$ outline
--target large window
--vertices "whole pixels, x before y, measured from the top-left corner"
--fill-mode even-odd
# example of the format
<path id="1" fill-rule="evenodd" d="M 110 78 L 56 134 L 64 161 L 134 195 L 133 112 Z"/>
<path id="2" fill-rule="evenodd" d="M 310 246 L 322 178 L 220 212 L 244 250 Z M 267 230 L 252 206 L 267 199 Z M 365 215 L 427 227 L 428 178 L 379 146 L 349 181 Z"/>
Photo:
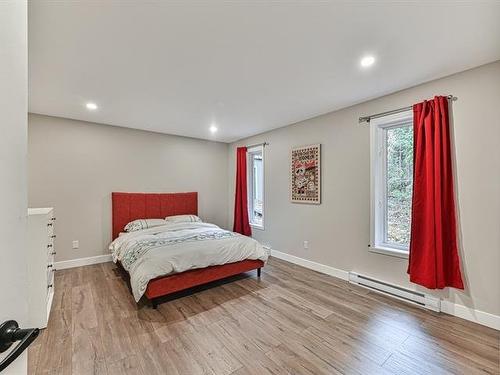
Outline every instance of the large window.
<path id="1" fill-rule="evenodd" d="M 413 173 L 413 116 L 411 110 L 400 113 L 373 119 L 370 124 L 371 130 L 371 239 L 370 250 L 377 252 L 404 257 L 408 256 L 410 236 L 411 212 Z"/>
<path id="2" fill-rule="evenodd" d="M 248 149 L 248 161 L 247 165 L 248 175 L 248 200 L 249 216 L 250 226 L 262 229 L 264 228 L 264 157 L 263 146 L 257 146 Z"/>

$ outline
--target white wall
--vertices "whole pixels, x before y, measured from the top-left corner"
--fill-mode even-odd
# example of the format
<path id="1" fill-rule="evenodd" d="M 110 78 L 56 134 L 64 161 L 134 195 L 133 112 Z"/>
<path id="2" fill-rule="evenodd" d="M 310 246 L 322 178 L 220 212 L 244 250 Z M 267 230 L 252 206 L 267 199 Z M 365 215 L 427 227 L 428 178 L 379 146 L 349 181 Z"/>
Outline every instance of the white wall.
<path id="1" fill-rule="evenodd" d="M 450 289 L 435 293 L 450 301 L 500 316 L 500 117 L 498 112 L 500 100 L 500 61 L 371 101 L 249 138 L 231 145 L 229 157 L 229 186 L 230 202 L 228 214 L 230 226 L 233 218 L 235 155 L 236 146 L 266 141 L 271 144 L 265 149 L 265 231 L 254 230 L 254 237 L 276 250 L 344 270 L 355 271 L 402 285 L 409 286 L 406 270 L 407 260 L 368 252 L 370 217 L 370 172 L 369 125 L 357 125 L 360 116 L 404 107 L 434 96 L 452 94 L 459 98 L 451 107 L 454 123 L 458 204 L 462 245 L 462 259 L 467 288 L 464 293 Z M 289 154 L 292 146 L 322 143 L 322 205 L 291 204 L 289 200 Z M 303 240 L 309 240 L 309 250 L 303 250 Z"/>
<path id="2" fill-rule="evenodd" d="M 198 191 L 199 213 L 203 219 L 225 227 L 227 220 L 227 144 L 129 129 L 53 117 L 29 114 L 29 207 L 51 206 L 55 207 L 57 261 L 107 254 L 107 248 L 111 240 L 111 191 L 137 192 L 175 192 Z M 72 250 L 72 240 L 80 240 L 79 250 Z"/>
<path id="3" fill-rule="evenodd" d="M 0 172 L 0 257 L 1 261 L 0 280 L 1 289 L 0 322 L 10 319 L 17 320 L 22 326 L 26 323 L 27 307 L 26 228 L 27 204 L 26 170 L 27 136 L 27 3 L 22 1 L 0 2 Z M 5 374 L 26 374 L 26 354 L 24 354 L 6 370 Z M 0 361 L 7 354 L 0 355 Z"/>
<path id="4" fill-rule="evenodd" d="M 265 152 L 266 227 L 264 231 L 254 230 L 254 236 L 274 249 L 340 269 L 355 271 L 402 285 L 410 286 L 406 272 L 407 260 L 368 252 L 369 228 L 369 125 L 358 125 L 359 116 L 407 106 L 435 95 L 453 94 L 459 98 L 452 106 L 456 160 L 456 172 L 463 266 L 467 287 L 465 293 L 449 289 L 435 293 L 449 301 L 500 316 L 499 268 L 500 261 L 500 117 L 496 114 L 500 97 L 500 61 L 371 101 L 249 138 L 228 146 L 224 144 L 37 115 L 29 115 L 29 201 L 31 206 L 55 206 L 58 219 L 57 261 L 103 254 L 110 240 L 111 222 L 110 191 L 199 191 L 201 217 L 231 229 L 233 217 L 235 146 L 266 141 L 270 143 Z M 289 153 L 292 146 L 322 143 L 322 205 L 293 204 L 289 203 Z M 79 239 L 81 248 L 75 251 L 70 248 L 72 239 Z M 309 250 L 302 249 L 303 240 L 309 240 Z"/>

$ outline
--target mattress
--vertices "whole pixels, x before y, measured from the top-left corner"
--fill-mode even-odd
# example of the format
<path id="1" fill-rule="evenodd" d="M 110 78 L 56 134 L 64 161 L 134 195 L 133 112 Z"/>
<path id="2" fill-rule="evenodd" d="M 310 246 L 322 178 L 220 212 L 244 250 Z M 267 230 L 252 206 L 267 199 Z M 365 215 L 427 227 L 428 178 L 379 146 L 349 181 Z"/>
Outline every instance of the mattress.
<path id="1" fill-rule="evenodd" d="M 269 254 L 260 243 L 249 237 L 225 230 L 213 224 L 200 222 L 188 222 L 184 223 L 170 223 L 165 225 L 123 234 L 114 240 L 109 246 L 114 262 L 120 262 L 124 269 L 129 272 L 131 287 L 134 298 L 137 302 L 145 292 L 149 281 L 158 277 L 176 274 L 186 271 L 237 262 L 245 260 L 259 260 L 266 262 Z"/>

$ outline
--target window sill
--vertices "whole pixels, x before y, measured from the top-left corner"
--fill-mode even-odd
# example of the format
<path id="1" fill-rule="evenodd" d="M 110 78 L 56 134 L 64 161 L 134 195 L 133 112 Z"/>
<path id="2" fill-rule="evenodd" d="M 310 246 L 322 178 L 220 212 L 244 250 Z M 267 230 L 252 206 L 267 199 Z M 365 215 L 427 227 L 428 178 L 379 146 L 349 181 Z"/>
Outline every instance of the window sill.
<path id="1" fill-rule="evenodd" d="M 263 231 L 264 230 L 264 226 L 263 225 L 255 224 L 250 223 L 251 228 L 261 230 Z"/>
<path id="2" fill-rule="evenodd" d="M 401 258 L 408 259 L 409 255 L 409 251 L 401 250 L 393 248 L 378 246 L 375 247 L 370 245 L 369 250 L 371 252 L 386 255 Z"/>

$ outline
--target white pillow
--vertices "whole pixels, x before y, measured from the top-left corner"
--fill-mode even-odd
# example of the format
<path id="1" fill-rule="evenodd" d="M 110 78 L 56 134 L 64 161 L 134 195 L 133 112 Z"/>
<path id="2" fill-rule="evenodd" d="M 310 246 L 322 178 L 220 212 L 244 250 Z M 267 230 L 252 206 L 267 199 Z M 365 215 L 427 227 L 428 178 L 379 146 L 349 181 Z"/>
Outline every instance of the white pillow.
<path id="1" fill-rule="evenodd" d="M 175 215 L 171 216 L 168 216 L 164 219 L 168 222 L 172 223 L 191 222 L 202 222 L 202 221 L 198 216 L 194 215 Z"/>
<path id="2" fill-rule="evenodd" d="M 162 219 L 137 219 L 127 224 L 124 229 L 127 232 L 131 232 L 139 230 L 151 228 L 159 226 L 166 225 L 167 224 L 166 220 Z"/>

